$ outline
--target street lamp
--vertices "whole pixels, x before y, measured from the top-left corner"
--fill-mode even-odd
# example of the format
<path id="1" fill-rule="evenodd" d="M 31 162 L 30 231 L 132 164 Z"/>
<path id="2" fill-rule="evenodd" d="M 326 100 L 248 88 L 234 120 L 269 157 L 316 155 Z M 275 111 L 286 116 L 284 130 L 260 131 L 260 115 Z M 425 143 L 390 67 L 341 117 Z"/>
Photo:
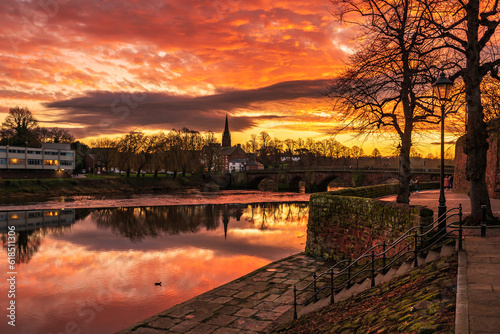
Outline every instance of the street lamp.
<path id="1" fill-rule="evenodd" d="M 438 99 L 441 105 L 441 159 L 440 182 L 440 193 L 438 211 L 438 228 L 440 231 L 445 229 L 446 225 L 446 201 L 444 191 L 444 130 L 445 108 L 445 104 L 449 99 L 449 94 L 453 86 L 453 82 L 447 78 L 444 72 L 442 72 L 436 82 L 432 85 L 434 92 Z"/>

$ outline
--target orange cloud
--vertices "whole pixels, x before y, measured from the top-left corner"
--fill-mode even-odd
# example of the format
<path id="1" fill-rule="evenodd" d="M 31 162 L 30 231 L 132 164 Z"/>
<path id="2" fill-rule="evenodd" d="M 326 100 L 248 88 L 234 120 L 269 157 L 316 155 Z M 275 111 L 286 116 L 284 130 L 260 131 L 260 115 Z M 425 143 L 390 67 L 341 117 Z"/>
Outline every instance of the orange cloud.
<path id="1" fill-rule="evenodd" d="M 248 2 L 236 0 L 207 1 L 191 0 L 176 2 L 128 0 L 84 1 L 21 2 L 14 0 L 7 0 L 0 3 L 0 71 L 3 76 L 0 80 L 0 104 L 4 106 L 29 105 L 40 119 L 54 112 L 45 108 L 44 104 L 79 99 L 96 91 L 111 92 L 146 92 L 150 94 L 169 94 L 195 97 L 216 95 L 222 90 L 248 90 L 266 87 L 283 82 L 306 80 L 331 79 L 345 54 L 342 48 L 349 43 L 349 34 L 340 31 L 328 10 L 329 3 L 322 0 L 305 3 L 301 1 L 262 1 Z M 231 109 L 218 109 L 218 115 L 228 112 L 238 115 L 237 111 L 253 110 L 244 102 L 239 106 L 233 100 Z M 60 108 L 61 119 L 74 121 L 74 109 Z M 148 129 L 171 128 L 171 124 L 156 123 L 140 124 Z M 117 125 L 113 133 L 127 132 L 130 127 Z M 255 105 L 269 115 L 266 104 Z M 259 118 L 251 124 L 259 132 Z M 297 112 L 295 117 L 301 117 L 308 112 Z M 90 115 L 95 106 L 88 106 Z M 83 125 L 93 121 L 90 117 Z"/>

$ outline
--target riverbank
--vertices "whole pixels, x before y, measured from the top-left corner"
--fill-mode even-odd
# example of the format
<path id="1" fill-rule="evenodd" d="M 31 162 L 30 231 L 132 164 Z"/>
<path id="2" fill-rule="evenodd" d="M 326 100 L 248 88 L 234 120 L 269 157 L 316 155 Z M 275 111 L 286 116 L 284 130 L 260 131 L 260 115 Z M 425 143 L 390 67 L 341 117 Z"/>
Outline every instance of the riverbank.
<path id="1" fill-rule="evenodd" d="M 0 180 L 0 201 L 5 203 L 19 199 L 26 200 L 46 200 L 54 197 L 71 196 L 81 196 L 127 194 L 166 193 L 189 189 L 203 189 L 205 182 L 199 177 L 178 177 L 174 179 L 170 177 L 118 177 L 82 178 L 34 179 L 24 180 L 20 179 L 12 180 Z"/>
<path id="2" fill-rule="evenodd" d="M 104 208 L 149 207 L 154 207 L 184 205 L 237 204 L 242 204 L 288 202 L 309 202 L 310 194 L 266 192 L 254 190 L 224 190 L 216 192 L 205 192 L 194 189 L 182 189 L 168 193 L 134 194 L 123 193 L 115 194 L 79 195 L 53 197 L 44 200 L 36 198 L 29 200 L 24 198 L 20 198 L 16 201 L 11 199 L 6 203 L 0 203 L 0 211 L 40 210 L 63 209 L 74 209 L 83 208 L 87 209 Z"/>

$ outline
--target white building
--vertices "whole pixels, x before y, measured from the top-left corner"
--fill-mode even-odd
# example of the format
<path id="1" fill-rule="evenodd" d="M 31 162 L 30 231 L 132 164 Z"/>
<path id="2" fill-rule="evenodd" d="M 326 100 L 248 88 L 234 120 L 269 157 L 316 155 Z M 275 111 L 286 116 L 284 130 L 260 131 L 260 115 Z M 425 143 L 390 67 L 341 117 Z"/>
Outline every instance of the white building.
<path id="1" fill-rule="evenodd" d="M 51 209 L 49 210 L 19 211 L 0 211 L 0 232 L 2 233 L 7 232 L 9 226 L 15 226 L 15 232 L 34 230 L 42 228 L 51 227 L 69 226 L 75 223 L 75 209 Z"/>
<path id="2" fill-rule="evenodd" d="M 247 159 L 231 159 L 229 162 L 229 173 L 236 172 L 238 172 L 246 170 Z"/>
<path id="3" fill-rule="evenodd" d="M 70 149 L 70 144 L 56 143 L 44 143 L 41 148 L 22 147 L 10 146 L 0 146 L 0 170 L 70 170 L 74 170 L 75 164 L 75 152 Z"/>

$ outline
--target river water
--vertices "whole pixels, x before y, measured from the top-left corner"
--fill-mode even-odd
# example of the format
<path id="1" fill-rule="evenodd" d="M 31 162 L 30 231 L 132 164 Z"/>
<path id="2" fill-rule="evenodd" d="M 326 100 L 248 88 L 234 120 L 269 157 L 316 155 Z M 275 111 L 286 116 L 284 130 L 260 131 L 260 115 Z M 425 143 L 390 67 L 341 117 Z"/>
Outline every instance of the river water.
<path id="1" fill-rule="evenodd" d="M 3 250 L 1 270 L 3 278 L 0 285 L 0 333 L 113 333 L 188 299 L 244 275 L 269 263 L 304 250 L 308 215 L 308 194 L 229 191 L 216 194 L 187 193 L 180 195 L 148 195 L 114 199 L 83 197 L 61 198 L 43 202 L 0 206 L 0 227 Z M 15 304 L 15 327 L 9 325 L 9 306 Z M 15 245 L 9 244 L 8 229 L 15 229 Z M 16 248 L 13 255 L 10 246 Z"/>

